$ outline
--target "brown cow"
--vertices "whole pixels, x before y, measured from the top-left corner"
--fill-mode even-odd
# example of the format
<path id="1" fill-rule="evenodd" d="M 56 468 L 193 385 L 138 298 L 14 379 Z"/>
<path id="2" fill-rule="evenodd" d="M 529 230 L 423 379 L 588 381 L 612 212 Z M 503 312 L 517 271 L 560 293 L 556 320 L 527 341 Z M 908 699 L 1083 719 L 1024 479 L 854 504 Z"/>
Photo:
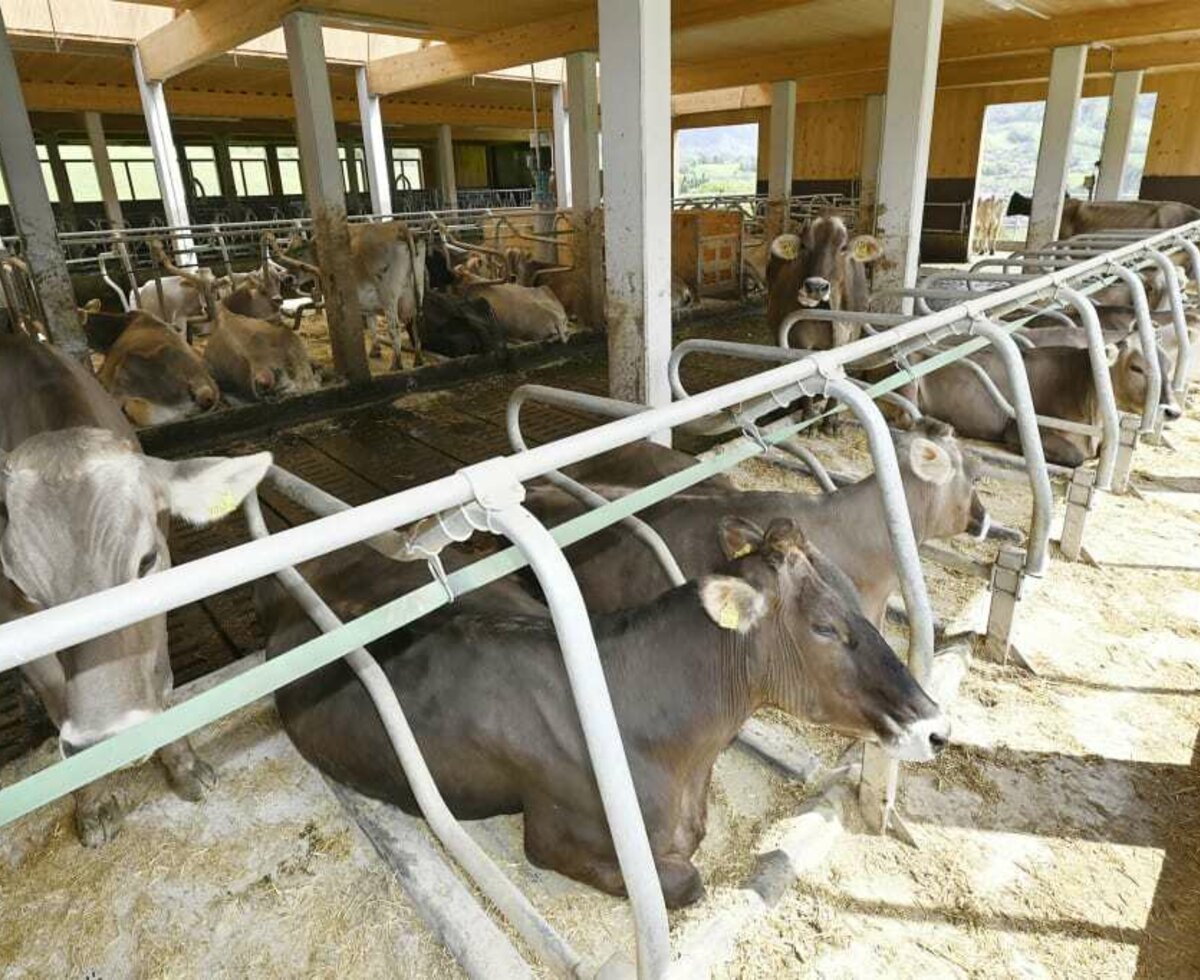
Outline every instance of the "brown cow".
<path id="1" fill-rule="evenodd" d="M 174 421 L 211 410 L 218 404 L 220 393 L 218 385 L 201 357 L 172 326 L 147 313 L 132 311 L 125 316 L 126 325 L 108 351 L 98 374 L 99 381 L 120 406 L 127 417 L 137 426 L 150 426 Z"/>
<path id="2" fill-rule="evenodd" d="M 258 301 L 246 294 L 251 288 L 245 286 L 217 304 L 216 323 L 204 351 L 204 360 L 226 393 L 253 401 L 265 398 L 315 391 L 319 386 L 319 379 L 313 370 L 303 339 L 285 325 L 238 313 L 234 309 L 253 308 Z"/>
<path id="3" fill-rule="evenodd" d="M 1067 197 L 1064 204 L 1057 238 L 1066 239 L 1082 234 L 1124 229 L 1163 229 L 1175 227 L 1200 219 L 1200 209 L 1184 203 L 1133 200 L 1129 201 L 1103 201 L 1089 202 Z M 1010 214 L 1027 216 L 1031 214 L 1032 198 L 1014 192 L 1008 209 Z"/>
<path id="4" fill-rule="evenodd" d="M 949 722 L 843 588 L 829 582 L 817 551 L 789 521 L 773 521 L 765 532 L 745 520 L 728 519 L 706 533 L 728 556 L 719 570 L 624 611 L 591 620 L 665 899 L 674 908 L 702 898 L 704 886 L 691 858 L 705 835 L 707 794 L 714 763 L 753 712 L 771 705 L 813 722 L 877 741 L 895 758 L 931 760 L 948 742 Z M 529 860 L 618 896 L 625 891 L 556 635 L 545 609 L 493 589 L 447 611 L 438 622 L 388 634 L 373 645 L 448 806 L 466 820 L 523 811 L 525 850 Z M 286 730 L 303 755 L 329 776 L 369 795 L 418 813 L 416 801 L 365 690 L 340 660 L 277 691 L 276 702 Z M 428 573 L 357 548 L 301 569 L 339 614 L 347 618 L 420 584 Z M 316 633 L 298 606 L 264 586 L 257 591 L 272 658 Z"/>

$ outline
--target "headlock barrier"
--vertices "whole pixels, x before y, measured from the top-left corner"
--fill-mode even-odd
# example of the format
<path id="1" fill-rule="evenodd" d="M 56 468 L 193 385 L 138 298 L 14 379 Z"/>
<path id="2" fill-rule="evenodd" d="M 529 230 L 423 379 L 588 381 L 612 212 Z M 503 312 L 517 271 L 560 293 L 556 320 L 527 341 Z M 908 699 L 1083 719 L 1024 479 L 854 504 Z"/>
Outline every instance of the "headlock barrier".
<path id="1" fill-rule="evenodd" d="M 661 538 L 636 516 L 639 511 L 752 457 L 789 450 L 828 491 L 835 481 L 794 437 L 817 420 L 785 415 L 761 426 L 758 421 L 807 397 L 833 397 L 863 425 L 877 476 L 910 629 L 908 660 L 919 683 L 929 683 L 934 649 L 934 622 L 892 439 L 876 399 L 917 411 L 896 389 L 990 345 L 998 352 L 1010 383 L 1011 403 L 992 390 L 1019 427 L 1022 457 L 988 456 L 1024 468 L 1033 494 L 1027 549 L 1004 545 L 993 568 L 958 560 L 990 578 L 993 593 L 988 638 L 1006 652 L 1023 578 L 1042 575 L 1049 557 L 1051 484 L 1037 429 L 1062 422 L 1036 416 L 1021 361 L 1020 332 L 1040 307 L 1070 306 L 1083 322 L 1103 421 L 1097 429 L 1082 427 L 1100 439 L 1100 463 L 1073 474 L 1063 535 L 1065 556 L 1077 556 L 1093 489 L 1123 489 L 1138 435 L 1156 432 L 1162 420 L 1149 398 L 1140 417 L 1123 426 L 1116 407 L 1092 292 L 1117 280 L 1132 288 L 1141 341 L 1154 343 L 1142 280 L 1130 272 L 1147 265 L 1164 270 L 1179 363 L 1174 380 L 1182 392 L 1191 358 L 1182 295 L 1169 254 L 1182 251 L 1200 281 L 1200 222 L 1177 229 L 1083 237 L 1011 260 L 988 260 L 987 269 L 938 274 L 917 288 L 878 298 L 891 303 L 917 301 L 918 314 L 802 311 L 783 324 L 779 348 L 700 340 L 679 345 L 669 362 L 675 402 L 655 408 L 537 386 L 517 388 L 508 407 L 508 428 L 515 452 L 354 508 L 278 468 L 267 475 L 274 488 L 318 515 L 312 522 L 269 535 L 254 495 L 243 506 L 255 540 L 0 626 L 0 670 L 6 670 L 232 587 L 274 574 L 323 634 L 0 791 L 0 827 L 343 657 L 369 691 L 431 830 L 545 965 L 561 976 L 582 976 L 582 959 L 454 820 L 434 784 L 393 690 L 366 645 L 471 591 L 528 566 L 540 583 L 554 624 L 633 913 L 639 977 L 656 978 L 689 972 L 672 954 L 663 897 L 583 598 L 562 549 L 622 521 L 652 550 L 675 582 L 683 577 Z M 343 625 L 294 566 L 362 541 L 391 558 L 430 562 L 431 582 Z M 675 427 L 743 434 L 707 459 L 611 502 L 557 472 L 565 467 Z M 519 413 L 530 402 L 572 407 L 611 419 L 591 429 L 535 448 L 525 447 Z M 771 364 L 756 374 L 695 395 L 685 391 L 678 365 L 697 350 Z M 868 816 L 878 827 L 898 826 L 893 809 L 899 769 L 877 750 L 866 753 L 860 797 Z M 593 509 L 549 531 L 523 505 L 525 482 L 544 477 L 578 496 Z M 860 323 L 867 335 L 843 347 L 819 352 L 789 350 L 786 339 L 794 322 L 813 317 Z M 506 536 L 513 546 L 446 575 L 436 555 L 448 544 L 479 530 Z M 870 386 L 852 380 L 846 368 L 895 363 L 900 369 Z"/>

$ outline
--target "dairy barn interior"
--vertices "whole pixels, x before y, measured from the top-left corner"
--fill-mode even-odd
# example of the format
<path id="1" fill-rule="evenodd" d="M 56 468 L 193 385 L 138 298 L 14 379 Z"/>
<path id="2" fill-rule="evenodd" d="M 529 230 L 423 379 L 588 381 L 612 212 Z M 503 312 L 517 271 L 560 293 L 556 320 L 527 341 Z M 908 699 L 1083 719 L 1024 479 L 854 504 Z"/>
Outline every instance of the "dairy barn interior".
<path id="1" fill-rule="evenodd" d="M 1200 421 L 1192 402 L 1200 319 L 1200 4 L 1171 0 L 516 0 L 498 5 L 454 0 L 0 0 L 0 313 L 0 975 L 13 978 L 240 977 L 1194 978 L 1200 974 Z"/>

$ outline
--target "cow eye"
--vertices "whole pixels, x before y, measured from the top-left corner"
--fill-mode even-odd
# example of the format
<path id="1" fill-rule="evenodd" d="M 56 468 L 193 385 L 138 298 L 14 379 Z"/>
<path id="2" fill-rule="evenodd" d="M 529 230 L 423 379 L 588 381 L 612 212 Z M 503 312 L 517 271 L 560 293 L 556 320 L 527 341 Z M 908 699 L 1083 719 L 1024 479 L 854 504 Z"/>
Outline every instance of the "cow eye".
<path id="1" fill-rule="evenodd" d="M 1137 364 L 1131 364 L 1130 367 L 1130 371 L 1135 374 L 1144 374 L 1144 370 L 1142 366 Z"/>
<path id="2" fill-rule="evenodd" d="M 825 623 L 819 623 L 812 626 L 814 634 L 824 639 L 832 640 L 838 638 L 838 632 L 835 626 Z"/>
<path id="3" fill-rule="evenodd" d="M 158 554 L 157 549 L 152 549 L 143 556 L 139 563 L 137 573 L 138 578 L 143 577 L 153 570 L 158 561 Z"/>

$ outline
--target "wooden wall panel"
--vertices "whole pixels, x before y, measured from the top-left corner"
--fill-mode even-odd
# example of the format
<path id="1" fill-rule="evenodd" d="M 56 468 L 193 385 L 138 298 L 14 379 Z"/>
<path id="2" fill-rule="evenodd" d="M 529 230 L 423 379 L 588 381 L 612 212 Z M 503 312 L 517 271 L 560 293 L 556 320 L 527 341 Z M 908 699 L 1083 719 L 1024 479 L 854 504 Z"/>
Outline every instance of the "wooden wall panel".
<path id="1" fill-rule="evenodd" d="M 861 166 L 861 148 L 865 99 L 854 99 L 815 103 L 800 103 L 797 108 L 794 180 L 850 180 L 859 178 Z"/>
<path id="2" fill-rule="evenodd" d="M 1185 176 L 1200 176 L 1200 70 L 1160 74 L 1147 77 L 1144 89 L 1158 92 L 1155 115 L 1150 138 L 1145 171 L 1146 175 Z"/>

